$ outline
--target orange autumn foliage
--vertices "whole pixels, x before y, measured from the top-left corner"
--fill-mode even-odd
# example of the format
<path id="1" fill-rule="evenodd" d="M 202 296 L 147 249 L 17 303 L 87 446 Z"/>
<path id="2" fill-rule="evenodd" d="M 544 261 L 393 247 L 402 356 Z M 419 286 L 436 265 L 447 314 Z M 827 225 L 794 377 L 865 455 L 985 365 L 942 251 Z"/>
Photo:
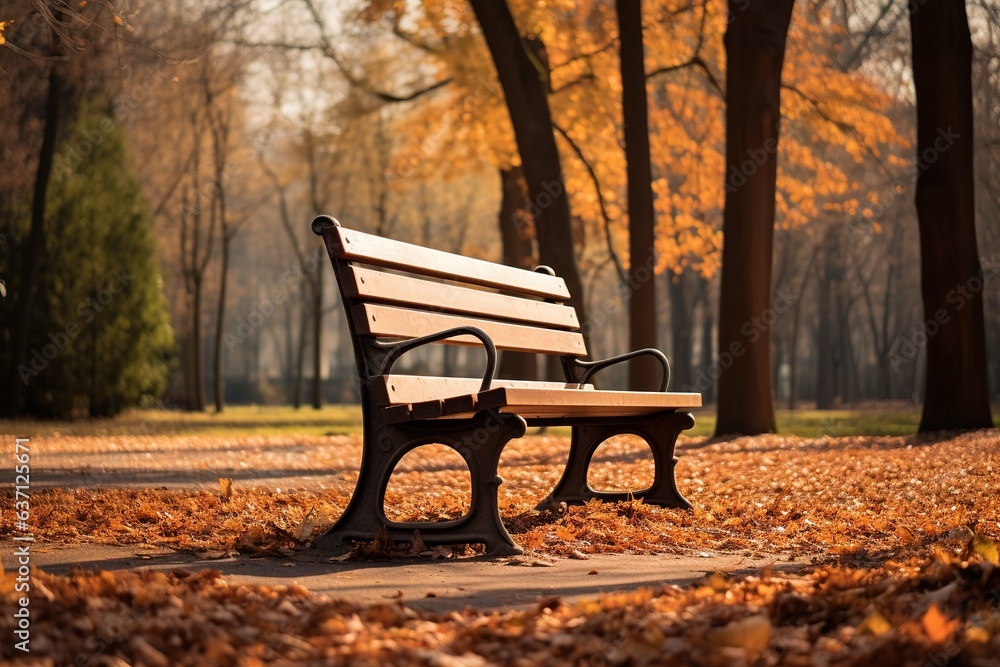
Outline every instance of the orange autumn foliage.
<path id="1" fill-rule="evenodd" d="M 724 174 L 725 54 L 722 41 L 728 18 L 724 0 L 692 4 L 675 0 L 644 3 L 651 133 L 656 201 L 658 272 L 692 270 L 711 278 L 720 264 L 722 210 L 726 186 L 737 187 L 761 157 L 749 155 L 740 174 Z M 896 151 L 910 145 L 887 116 L 896 101 L 870 76 L 858 70 L 845 71 L 839 66 L 841 29 L 825 5 L 810 4 L 795 11 L 785 61 L 776 225 L 789 228 L 805 225 L 827 212 L 856 210 L 858 201 L 872 195 L 865 185 L 848 179 L 843 166 L 877 159 L 898 165 Z M 523 34 L 544 44 L 549 63 L 538 63 L 540 76 L 548 76 L 552 110 L 572 212 L 579 222 L 577 243 L 582 269 L 602 264 L 609 255 L 604 239 L 604 213 L 610 224 L 610 242 L 616 255 L 627 258 L 627 222 L 616 20 L 612 6 L 597 2 L 514 0 L 510 3 Z M 417 4 L 394 0 L 371 0 L 364 15 L 370 22 L 384 21 L 417 46 L 420 68 L 433 67 L 437 80 L 452 79 L 452 84 L 416 104 L 398 120 L 400 135 L 407 137 L 408 147 L 398 152 L 394 168 L 414 184 L 439 172 L 458 174 L 477 164 L 505 170 L 520 161 L 492 62 L 467 3 L 450 0 L 423 0 Z M 593 171 L 593 175 L 561 133 L 566 132 Z"/>

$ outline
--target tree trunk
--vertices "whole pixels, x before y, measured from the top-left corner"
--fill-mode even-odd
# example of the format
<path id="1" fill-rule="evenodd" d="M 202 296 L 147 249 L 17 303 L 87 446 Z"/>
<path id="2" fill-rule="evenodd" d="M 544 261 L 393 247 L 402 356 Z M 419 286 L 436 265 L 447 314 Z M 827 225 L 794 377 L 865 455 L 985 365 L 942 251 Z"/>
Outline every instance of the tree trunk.
<path id="1" fill-rule="evenodd" d="M 587 323 L 582 285 L 575 258 L 570 212 L 546 94 L 545 72 L 540 72 L 522 40 L 506 2 L 494 0 L 471 0 L 471 4 L 489 48 L 505 97 L 531 199 L 530 212 L 534 219 L 541 263 L 550 267 L 565 281 L 571 296 L 567 303 L 576 308 L 586 337 Z"/>
<path id="2" fill-rule="evenodd" d="M 842 272 L 839 283 L 836 300 L 839 326 L 838 331 L 838 353 L 840 364 L 839 396 L 842 403 L 851 404 L 859 394 L 858 387 L 858 376 L 851 334 L 851 313 L 854 303 L 849 292 L 846 276 Z"/>
<path id="3" fill-rule="evenodd" d="M 826 233 L 823 246 L 823 273 L 817 284 L 817 300 L 818 322 L 816 333 L 816 360 L 817 364 L 816 381 L 816 409 L 831 409 L 834 403 L 836 378 L 835 352 L 836 344 L 836 334 L 833 313 L 833 292 L 836 281 L 835 255 L 839 250 L 834 243 L 835 228 L 831 228 Z"/>
<path id="4" fill-rule="evenodd" d="M 653 271 L 655 264 L 654 236 L 655 220 L 653 200 L 643 39 L 641 0 L 615 0 L 618 18 L 624 135 L 627 170 L 627 200 L 629 220 L 630 278 L 629 306 L 630 350 L 656 347 L 655 286 Z M 661 371 L 651 357 L 640 357 L 629 362 L 629 387 L 633 390 L 655 391 L 659 384 Z"/>
<path id="5" fill-rule="evenodd" d="M 714 338 L 713 328 L 714 324 L 713 312 L 711 308 L 706 283 L 703 307 L 702 338 L 701 346 L 702 350 L 700 362 L 701 370 L 700 376 L 705 379 L 706 385 L 702 392 L 704 403 L 713 403 L 715 399 L 715 383 L 711 376 L 713 357 L 712 350 Z M 676 388 L 680 386 L 672 382 L 672 386 Z"/>
<path id="6" fill-rule="evenodd" d="M 202 327 L 202 285 L 200 277 L 194 281 L 192 297 L 191 338 L 192 343 L 194 396 L 189 404 L 190 410 L 203 411 L 205 407 L 205 391 L 204 352 L 201 335 Z"/>
<path id="7" fill-rule="evenodd" d="M 693 320 L 686 295 L 685 287 L 687 282 L 686 273 L 678 275 L 668 275 L 667 282 L 670 299 L 671 356 L 670 362 L 671 366 L 672 386 L 682 391 L 686 391 L 685 387 L 690 387 L 694 385 L 692 356 L 693 344 Z"/>
<path id="8" fill-rule="evenodd" d="M 785 337 L 780 335 L 775 337 L 774 348 L 774 357 L 772 365 L 772 384 L 775 394 L 775 401 L 780 404 L 781 396 L 781 384 L 780 379 L 781 371 L 781 367 L 784 362 L 785 350 Z"/>
<path id="9" fill-rule="evenodd" d="M 295 409 L 299 409 L 302 404 L 302 393 L 304 378 L 305 351 L 308 339 L 307 335 L 309 318 L 309 309 L 305 297 L 300 297 L 300 319 L 298 331 L 298 345 L 296 353 L 295 370 L 295 377 L 293 391 L 293 405 Z"/>
<path id="10" fill-rule="evenodd" d="M 19 413 L 25 384 L 21 377 L 19 369 L 27 360 L 28 340 L 36 284 L 40 267 L 44 259 L 46 244 L 45 215 L 48 187 L 51 176 L 58 135 L 63 87 L 63 82 L 58 70 L 61 64 L 54 61 L 50 66 L 45 112 L 45 121 L 34 185 L 31 221 L 27 251 L 22 266 L 16 291 L 16 300 L 12 325 L 12 351 L 8 382 L 10 394 L 3 411 L 12 417 Z M 52 32 L 53 53 L 58 54 L 59 37 L 57 33 Z M 61 17 L 62 13 L 57 11 L 56 16 Z"/>
<path id="11" fill-rule="evenodd" d="M 522 166 L 517 166 L 510 169 L 500 169 L 502 196 L 499 217 L 499 224 L 502 247 L 502 260 L 505 265 L 531 270 L 535 264 L 530 215 L 524 210 L 528 193 Z M 536 380 L 538 376 L 537 363 L 537 355 L 512 351 L 502 351 L 497 377 L 513 379 Z"/>
<path id="12" fill-rule="evenodd" d="M 808 286 L 820 245 L 817 245 L 814 249 L 805 265 L 798 289 L 796 302 L 793 306 L 794 310 L 792 330 L 789 355 L 790 355 L 789 387 L 787 410 L 794 410 L 797 397 L 797 364 L 798 346 L 803 296 Z"/>
<path id="13" fill-rule="evenodd" d="M 910 4 L 914 81 L 917 100 L 917 146 L 919 170 L 915 197 L 920 235 L 922 301 L 927 331 L 926 392 L 919 432 L 992 427 L 988 392 L 982 293 L 983 281 L 978 254 L 975 225 L 973 155 L 974 141 L 971 71 L 972 47 L 965 5 L 962 0 L 927 0 Z"/>
<path id="14" fill-rule="evenodd" d="M 227 235 L 224 225 L 222 236 L 222 247 L 220 271 L 220 283 L 217 308 L 213 366 L 214 382 L 214 396 L 216 413 L 222 413 L 225 405 L 223 367 L 223 333 L 225 321 L 225 306 L 227 294 L 228 272 L 230 252 L 231 237 Z M 221 215 L 225 216 L 225 208 L 220 195 L 220 201 Z"/>
<path id="15" fill-rule="evenodd" d="M 292 314 L 292 310 L 290 304 L 283 309 L 285 323 L 284 330 L 284 357 L 285 363 L 283 368 L 283 372 L 285 393 L 285 400 L 289 403 L 294 402 L 294 384 L 295 380 L 294 363 Z"/>
<path id="16" fill-rule="evenodd" d="M 737 433 L 750 434 L 774 432 L 775 422 L 770 370 L 770 342 L 767 333 L 747 336 L 742 330 L 770 307 L 772 255 L 778 138 L 780 121 L 780 85 L 786 38 L 795 0 L 729 0 L 730 22 L 725 35 L 727 62 L 726 196 L 723 226 L 724 240 L 720 296 L 719 345 L 720 365 L 727 366 L 718 381 L 718 416 L 716 435 Z"/>
<path id="17" fill-rule="evenodd" d="M 313 373 L 314 379 L 312 397 L 312 407 L 318 411 L 322 406 L 322 376 L 323 348 L 322 344 L 323 324 L 323 261 L 318 261 L 317 266 L 317 272 L 313 282 L 313 358 Z"/>

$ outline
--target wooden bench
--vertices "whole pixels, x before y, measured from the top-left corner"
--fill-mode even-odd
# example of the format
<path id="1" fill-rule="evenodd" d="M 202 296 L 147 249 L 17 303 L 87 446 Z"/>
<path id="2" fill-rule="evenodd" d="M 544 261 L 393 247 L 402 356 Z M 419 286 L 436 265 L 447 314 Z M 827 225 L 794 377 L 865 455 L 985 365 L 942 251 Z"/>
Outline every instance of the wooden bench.
<path id="1" fill-rule="evenodd" d="M 340 520 L 316 541 L 320 548 L 345 549 L 351 541 L 372 539 L 384 526 L 392 540 L 411 540 L 417 528 L 425 544 L 484 543 L 489 557 L 521 553 L 503 525 L 498 510 L 498 461 L 505 443 L 524 435 L 527 425 L 572 425 L 571 451 L 562 479 L 538 508 L 582 503 L 592 498 L 619 500 L 636 497 L 654 505 L 687 508 L 691 505 L 676 489 L 674 446 L 679 432 L 695 424 L 687 410 L 701 405 L 700 393 L 664 393 L 670 376 L 667 358 L 656 349 L 645 349 L 601 361 L 584 361 L 587 352 L 575 309 L 560 303 L 570 297 L 564 281 L 545 266 L 532 272 L 344 229 L 333 217 L 321 216 L 312 221 L 312 230 L 322 237 L 329 253 L 346 311 L 359 375 L 364 432 L 362 461 L 356 490 Z M 395 465 L 414 447 L 439 442 L 458 451 L 470 469 L 472 491 L 470 512 L 460 519 L 440 522 L 393 522 L 384 514 L 384 495 Z M 587 484 L 587 470 L 596 448 L 607 439 L 618 434 L 636 434 L 650 445 L 655 465 L 654 481 L 648 489 L 627 493 L 597 492 Z M 482 378 L 458 378 L 394 374 L 393 365 L 404 353 L 430 343 L 483 346 L 487 359 Z M 652 355 L 662 364 L 663 376 L 660 392 L 598 391 L 589 381 L 597 371 L 639 355 Z M 498 349 L 561 356 L 566 382 L 519 381 L 494 379 Z"/>

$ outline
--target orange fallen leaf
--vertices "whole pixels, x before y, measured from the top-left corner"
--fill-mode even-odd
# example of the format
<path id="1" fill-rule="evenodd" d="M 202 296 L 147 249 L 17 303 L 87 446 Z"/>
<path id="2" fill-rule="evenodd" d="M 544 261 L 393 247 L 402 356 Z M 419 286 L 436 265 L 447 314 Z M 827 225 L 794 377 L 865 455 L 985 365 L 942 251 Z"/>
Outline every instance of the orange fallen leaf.
<path id="1" fill-rule="evenodd" d="M 921 620 L 921 624 L 925 632 L 932 641 L 936 643 L 942 643 L 948 639 L 958 626 L 959 622 L 957 619 L 950 620 L 941 612 L 936 603 L 932 603 L 924 614 Z"/>

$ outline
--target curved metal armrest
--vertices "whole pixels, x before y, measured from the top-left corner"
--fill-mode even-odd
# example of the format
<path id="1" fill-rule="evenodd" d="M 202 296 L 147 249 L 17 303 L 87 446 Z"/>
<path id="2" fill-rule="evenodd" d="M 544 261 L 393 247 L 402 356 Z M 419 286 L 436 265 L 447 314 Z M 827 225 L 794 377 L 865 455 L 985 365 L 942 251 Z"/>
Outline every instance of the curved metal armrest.
<path id="1" fill-rule="evenodd" d="M 487 391 L 490 387 L 495 374 L 497 355 L 495 344 L 486 332 L 476 327 L 464 326 L 450 329 L 433 334 L 405 341 L 391 348 L 380 367 L 379 374 L 384 375 L 388 374 L 392 366 L 403 354 L 423 345 L 462 335 L 473 335 L 482 342 L 487 354 L 487 363 L 480 391 Z"/>
<path id="2" fill-rule="evenodd" d="M 606 359 L 593 361 L 581 361 L 574 359 L 573 364 L 586 370 L 579 382 L 584 385 L 590 378 L 599 371 L 610 366 L 641 356 L 649 355 L 657 359 L 663 368 L 663 374 L 660 386 L 658 391 L 665 392 L 670 378 L 670 367 L 666 356 L 660 351 L 654 348 L 644 348 Z"/>

